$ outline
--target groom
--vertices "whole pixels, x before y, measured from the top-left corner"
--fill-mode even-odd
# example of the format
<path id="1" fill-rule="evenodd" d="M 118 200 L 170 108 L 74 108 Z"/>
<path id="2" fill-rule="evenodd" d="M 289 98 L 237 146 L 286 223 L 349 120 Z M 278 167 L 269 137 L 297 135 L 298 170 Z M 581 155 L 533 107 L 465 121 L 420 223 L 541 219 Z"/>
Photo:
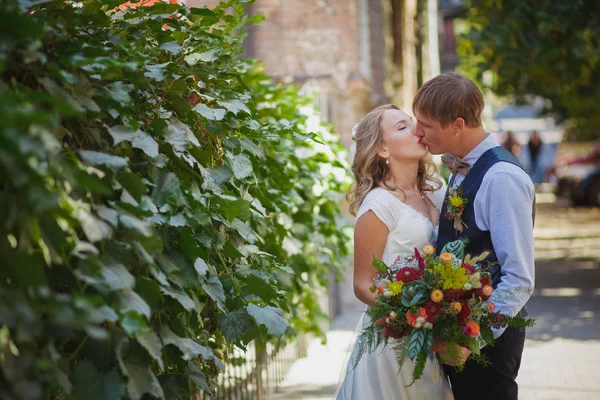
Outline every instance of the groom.
<path id="1" fill-rule="evenodd" d="M 467 253 L 474 255 L 490 250 L 489 261 L 496 262 L 491 272 L 494 292 L 490 300 L 499 312 L 510 315 L 526 315 L 524 307 L 534 288 L 534 258 L 533 223 L 535 208 L 535 190 L 531 180 L 515 157 L 500 146 L 493 136 L 484 129 L 481 122 L 484 101 L 482 93 L 472 81 L 453 72 L 440 75 L 426 82 L 419 90 L 413 102 L 413 111 L 417 119 L 417 134 L 432 154 L 451 153 L 449 157 L 443 157 L 444 162 L 454 171 L 448 186 L 455 189 L 460 186 L 467 204 L 458 220 L 447 214 L 447 199 L 442 207 L 437 248 L 441 249 L 444 244 L 460 238 L 468 238 Z M 494 329 L 495 345 L 484 347 L 481 351 L 492 364 L 484 367 L 472 360 L 467 360 L 463 371 L 459 372 L 452 366 L 445 366 L 456 400 L 479 399 L 518 400 L 518 386 L 516 381 L 525 340 L 525 328 Z M 464 360 L 471 353 L 462 347 Z"/>

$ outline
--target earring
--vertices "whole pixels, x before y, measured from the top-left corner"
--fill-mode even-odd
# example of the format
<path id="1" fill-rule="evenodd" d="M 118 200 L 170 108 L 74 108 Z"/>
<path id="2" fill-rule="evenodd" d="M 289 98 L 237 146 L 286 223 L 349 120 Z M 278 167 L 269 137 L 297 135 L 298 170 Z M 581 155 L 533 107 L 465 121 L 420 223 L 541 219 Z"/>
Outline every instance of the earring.
<path id="1" fill-rule="evenodd" d="M 389 159 L 386 159 L 386 165 L 389 165 Z"/>
<path id="2" fill-rule="evenodd" d="M 459 133 L 458 130 L 455 130 L 455 134 L 457 137 Z"/>

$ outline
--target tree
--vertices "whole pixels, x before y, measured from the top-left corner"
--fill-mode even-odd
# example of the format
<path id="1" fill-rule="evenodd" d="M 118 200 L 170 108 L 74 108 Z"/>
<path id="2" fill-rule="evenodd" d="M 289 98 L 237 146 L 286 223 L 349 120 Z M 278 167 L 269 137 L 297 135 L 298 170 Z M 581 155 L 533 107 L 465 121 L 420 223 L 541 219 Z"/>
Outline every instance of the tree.
<path id="1" fill-rule="evenodd" d="M 0 399 L 96 399 L 187 398 L 196 391 L 210 392 L 231 346 L 245 347 L 250 342 L 283 341 L 297 330 L 317 332 L 323 316 L 315 297 L 347 253 L 346 221 L 339 208 L 348 182 L 346 153 L 328 126 L 320 125 L 309 133 L 310 100 L 299 96 L 295 87 L 275 84 L 256 61 L 241 59 L 243 37 L 249 20 L 240 1 L 230 0 L 211 10 L 157 2 L 148 7 L 118 9 L 122 0 L 89 0 L 82 2 L 58 0 L 0 2 Z"/>
<path id="2" fill-rule="evenodd" d="M 460 38 L 458 51 L 462 59 L 462 68 L 473 71 L 480 83 L 484 72 L 490 70 L 495 74 L 490 88 L 495 94 L 511 96 L 520 101 L 531 95 L 547 99 L 545 112 L 553 114 L 559 122 L 568 120 L 571 134 L 585 139 L 600 138 L 600 114 L 598 110 L 600 98 L 600 55 L 599 39 L 600 35 L 600 10 L 596 0 L 577 0 L 565 2 L 550 0 L 524 1 L 515 0 L 469 0 L 464 2 L 467 9 L 466 21 L 471 30 Z"/>

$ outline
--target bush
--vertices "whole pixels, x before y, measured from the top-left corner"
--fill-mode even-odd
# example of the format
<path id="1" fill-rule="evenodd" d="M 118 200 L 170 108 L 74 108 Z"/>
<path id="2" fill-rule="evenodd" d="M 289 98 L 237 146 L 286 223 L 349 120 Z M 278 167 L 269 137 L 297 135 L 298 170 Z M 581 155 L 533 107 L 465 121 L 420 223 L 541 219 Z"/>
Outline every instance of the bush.
<path id="1" fill-rule="evenodd" d="M 250 22 L 239 2 L 229 1 L 210 11 L 163 3 L 132 9 L 118 8 L 120 1 L 22 1 L 3 2 L 0 6 L 0 254 L 2 260 L 0 302 L 0 397 L 4 399 L 71 398 L 101 399 L 184 398 L 199 390 L 209 392 L 231 346 L 288 337 L 298 330 L 318 333 L 323 316 L 317 304 L 317 289 L 327 286 L 329 273 L 340 266 L 347 251 L 346 220 L 338 209 L 348 182 L 345 152 L 327 126 L 319 125 L 308 99 L 299 96 L 295 87 L 275 84 L 254 61 L 239 59 L 245 25 Z"/>

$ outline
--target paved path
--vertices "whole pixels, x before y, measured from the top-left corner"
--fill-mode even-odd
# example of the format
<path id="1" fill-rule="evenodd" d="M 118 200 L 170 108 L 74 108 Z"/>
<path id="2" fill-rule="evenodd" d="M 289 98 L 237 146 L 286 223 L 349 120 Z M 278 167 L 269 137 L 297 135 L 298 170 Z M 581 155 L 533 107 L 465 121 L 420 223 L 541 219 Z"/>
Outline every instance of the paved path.
<path id="1" fill-rule="evenodd" d="M 520 400 L 547 400 L 556 399 L 585 400 L 600 399 L 600 209 L 571 209 L 560 203 L 539 204 L 536 226 L 536 290 L 528 305 L 530 315 L 536 319 L 536 326 L 528 330 L 526 345 L 518 381 L 520 385 Z M 271 396 L 271 400 L 324 400 L 333 398 L 340 374 L 349 354 L 351 340 L 363 306 L 353 297 L 350 283 L 346 282 L 343 292 L 343 313 L 333 321 L 326 346 L 314 340 L 308 349 L 308 357 L 298 360 L 292 367 L 279 392 Z M 538 197 L 541 203 L 552 201 L 552 196 L 542 195 Z"/>

